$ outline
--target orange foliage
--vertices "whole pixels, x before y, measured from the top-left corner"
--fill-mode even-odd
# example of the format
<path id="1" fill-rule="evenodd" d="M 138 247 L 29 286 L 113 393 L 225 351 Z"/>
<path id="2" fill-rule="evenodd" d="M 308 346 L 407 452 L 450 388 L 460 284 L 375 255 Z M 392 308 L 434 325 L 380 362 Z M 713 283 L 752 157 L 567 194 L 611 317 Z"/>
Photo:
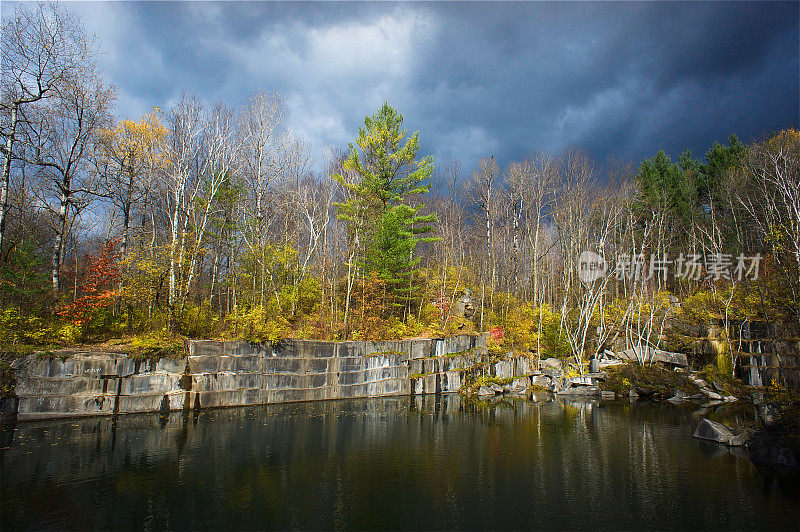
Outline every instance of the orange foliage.
<path id="1" fill-rule="evenodd" d="M 82 296 L 73 301 L 62 306 L 57 314 L 74 324 L 82 327 L 90 321 L 97 311 L 112 304 L 117 292 L 109 288 L 119 279 L 120 272 L 117 262 L 118 255 L 114 253 L 115 242 L 108 242 L 98 253 L 88 255 L 87 260 L 87 273 L 82 283 Z"/>
<path id="2" fill-rule="evenodd" d="M 451 301 L 444 293 L 440 293 L 433 303 L 433 304 L 438 311 L 440 320 L 444 318 L 449 316 L 451 318 L 450 314 L 451 306 Z"/>
<path id="3" fill-rule="evenodd" d="M 379 339 L 386 333 L 384 320 L 388 307 L 388 295 L 385 281 L 379 277 L 373 270 L 368 277 L 360 280 L 357 287 L 356 299 L 359 304 L 360 329 L 365 339 Z"/>

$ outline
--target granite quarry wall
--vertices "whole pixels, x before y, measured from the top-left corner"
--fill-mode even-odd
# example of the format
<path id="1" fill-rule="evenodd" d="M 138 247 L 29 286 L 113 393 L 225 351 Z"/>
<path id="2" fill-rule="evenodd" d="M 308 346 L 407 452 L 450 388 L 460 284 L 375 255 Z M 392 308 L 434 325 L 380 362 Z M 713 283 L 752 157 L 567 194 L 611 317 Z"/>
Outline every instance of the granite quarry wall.
<path id="1" fill-rule="evenodd" d="M 180 410 L 317 400 L 458 392 L 465 369 L 487 357 L 485 336 L 462 335 L 448 338 L 374 342 L 368 341 L 327 342 L 290 339 L 273 346 L 254 345 L 241 341 L 189 341 L 187 357 L 137 362 L 124 354 L 106 353 L 77 354 L 64 359 L 31 356 L 15 360 L 15 399 L 6 403 L 19 420 Z M 513 361 L 496 363 L 491 373 L 502 376 L 526 369 Z"/>

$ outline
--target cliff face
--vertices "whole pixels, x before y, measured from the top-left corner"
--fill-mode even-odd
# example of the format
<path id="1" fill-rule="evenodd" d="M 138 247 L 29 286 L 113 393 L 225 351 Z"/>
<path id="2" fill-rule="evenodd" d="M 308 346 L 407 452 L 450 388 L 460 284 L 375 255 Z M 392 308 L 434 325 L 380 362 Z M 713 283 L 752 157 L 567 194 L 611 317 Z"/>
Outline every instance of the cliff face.
<path id="1" fill-rule="evenodd" d="M 246 342 L 189 341 L 189 354 L 184 358 L 140 362 L 119 354 L 79 354 L 63 359 L 44 359 L 33 356 L 15 360 L 16 386 L 16 411 L 18 420 L 191 409 L 316 400 L 457 392 L 461 384 L 461 369 L 469 366 L 471 361 L 486 355 L 486 337 L 463 335 L 444 339 L 425 339 L 377 342 L 364 341 L 332 342 L 286 340 L 275 346 L 252 345 Z"/>

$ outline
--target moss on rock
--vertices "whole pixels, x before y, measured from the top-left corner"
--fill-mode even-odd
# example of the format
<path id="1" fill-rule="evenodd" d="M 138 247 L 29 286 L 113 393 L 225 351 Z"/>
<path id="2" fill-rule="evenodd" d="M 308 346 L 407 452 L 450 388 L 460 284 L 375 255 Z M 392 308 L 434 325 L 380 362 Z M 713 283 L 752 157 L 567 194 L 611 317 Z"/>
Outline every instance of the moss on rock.
<path id="1" fill-rule="evenodd" d="M 607 379 L 601 383 L 601 390 L 610 391 L 626 396 L 632 388 L 637 388 L 650 394 L 665 397 L 671 397 L 677 389 L 691 395 L 698 392 L 698 388 L 689 378 L 687 374 L 668 370 L 656 365 L 625 364 L 606 368 Z"/>

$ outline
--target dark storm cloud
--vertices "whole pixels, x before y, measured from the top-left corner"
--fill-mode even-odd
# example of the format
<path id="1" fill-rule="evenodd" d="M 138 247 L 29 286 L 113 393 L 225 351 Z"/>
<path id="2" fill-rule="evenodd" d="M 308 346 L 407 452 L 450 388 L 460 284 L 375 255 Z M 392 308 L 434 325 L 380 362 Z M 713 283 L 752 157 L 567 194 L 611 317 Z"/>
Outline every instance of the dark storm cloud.
<path id="1" fill-rule="evenodd" d="M 700 151 L 714 140 L 724 140 L 732 131 L 746 137 L 758 136 L 766 130 L 793 125 L 798 122 L 797 4 L 596 4 L 503 6 L 472 4 L 461 10 L 445 6 L 451 18 L 419 73 L 419 85 L 431 93 L 447 94 L 444 116 L 460 116 L 501 137 L 502 158 L 515 157 L 533 147 L 557 148 L 567 143 L 579 145 L 601 158 L 640 158 L 663 146 L 674 153 L 686 146 Z M 462 101 L 457 94 L 465 89 L 476 101 Z"/>
<path id="2" fill-rule="evenodd" d="M 188 3 L 69 4 L 101 38 L 107 54 L 101 62 L 108 78 L 119 86 L 121 114 L 140 114 L 154 105 L 167 107 L 186 89 L 208 100 L 221 99 L 232 105 L 241 105 L 254 90 L 277 90 L 285 97 L 289 111 L 287 125 L 316 148 L 319 166 L 324 157 L 322 146 L 345 147 L 363 118 L 386 98 L 404 114 L 409 128 L 420 131 L 424 150 L 435 154 L 440 164 L 458 159 L 468 173 L 480 157 L 493 154 L 503 163 L 534 150 L 580 146 L 601 160 L 628 159 L 637 162 L 662 147 L 675 156 L 686 146 L 700 156 L 713 140 L 724 141 L 731 132 L 749 141 L 776 129 L 799 126 L 798 3 L 446 3 L 442 4 L 292 3 Z"/>

